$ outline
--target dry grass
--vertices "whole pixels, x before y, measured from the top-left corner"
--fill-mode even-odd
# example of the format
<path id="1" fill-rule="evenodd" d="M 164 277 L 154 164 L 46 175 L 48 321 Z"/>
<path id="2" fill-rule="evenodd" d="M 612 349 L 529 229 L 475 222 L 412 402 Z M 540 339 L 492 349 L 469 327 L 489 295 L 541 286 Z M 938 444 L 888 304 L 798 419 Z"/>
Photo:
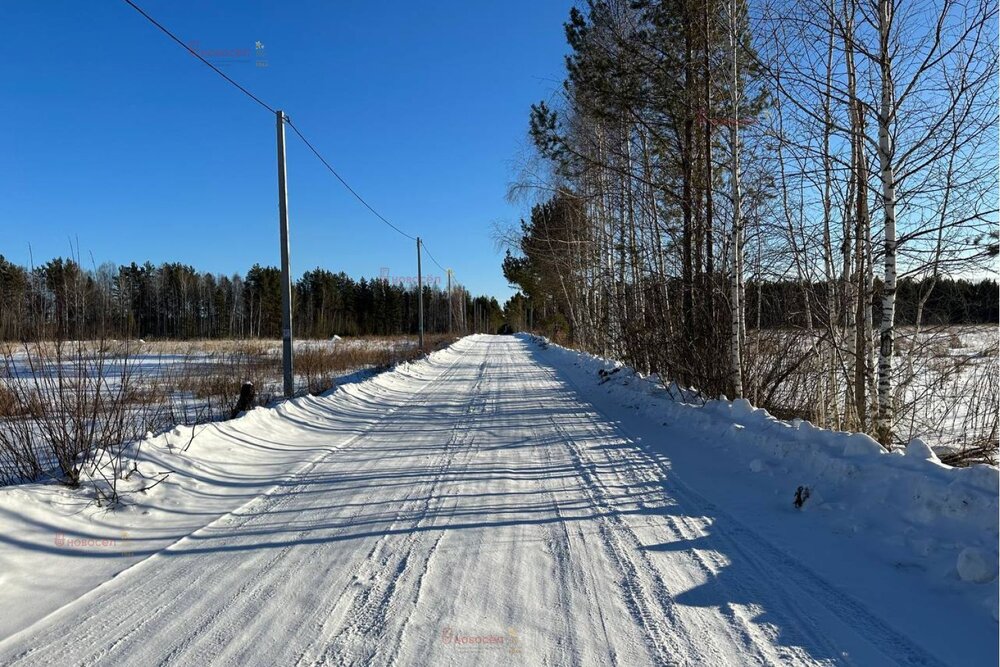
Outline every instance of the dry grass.
<path id="1" fill-rule="evenodd" d="M 191 424 L 230 418 L 244 382 L 254 384 L 257 405 L 267 404 L 280 394 L 282 381 L 280 341 L 195 341 L 191 342 L 77 341 L 73 342 L 42 342 L 0 348 L 0 485 L 37 478 L 56 468 L 63 480 L 73 485 L 92 480 L 102 501 L 117 501 L 116 481 L 128 467 L 127 448 L 149 430 L 155 432 L 180 424 Z M 297 342 L 295 360 L 297 393 L 321 393 L 332 388 L 338 376 L 364 369 L 381 369 L 422 356 L 412 340 L 396 337 Z M 434 350 L 453 340 L 446 336 L 426 336 L 425 349 Z"/>
<path id="2" fill-rule="evenodd" d="M 17 392 L 5 386 L 0 386 L 0 419 L 10 419 L 23 417 L 32 414 L 34 411 L 30 402 L 26 404 L 19 396 Z"/>
<path id="3" fill-rule="evenodd" d="M 234 405 L 244 382 L 252 382 L 257 390 L 258 403 L 267 403 L 279 393 L 282 382 L 280 346 L 277 342 L 206 341 L 192 344 L 184 352 L 191 360 L 178 365 L 169 383 L 172 390 L 221 405 Z M 338 376 L 361 369 L 385 369 L 398 362 L 413 360 L 421 355 L 410 340 L 395 338 L 383 339 L 366 337 L 332 343 L 328 341 L 305 341 L 295 346 L 294 367 L 298 393 L 318 394 L 333 388 Z M 430 349 L 448 338 L 443 335 L 425 339 L 425 347 Z"/>

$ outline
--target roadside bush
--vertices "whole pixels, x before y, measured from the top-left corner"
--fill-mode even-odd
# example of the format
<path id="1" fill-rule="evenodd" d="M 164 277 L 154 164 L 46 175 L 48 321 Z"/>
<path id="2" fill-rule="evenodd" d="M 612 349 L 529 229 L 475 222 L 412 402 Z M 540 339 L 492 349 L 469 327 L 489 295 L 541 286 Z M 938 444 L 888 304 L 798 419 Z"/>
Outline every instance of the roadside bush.
<path id="1" fill-rule="evenodd" d="M 4 347 L 2 357 L 3 365 L 0 389 L 4 419 L 0 423 L 0 482 L 7 483 L 54 474 L 69 486 L 91 483 L 100 502 L 115 502 L 118 498 L 118 481 L 126 474 L 133 445 L 153 422 L 158 403 L 158 393 L 140 390 L 136 385 L 135 344 L 129 341 L 122 343 L 103 341 L 39 342 Z"/>

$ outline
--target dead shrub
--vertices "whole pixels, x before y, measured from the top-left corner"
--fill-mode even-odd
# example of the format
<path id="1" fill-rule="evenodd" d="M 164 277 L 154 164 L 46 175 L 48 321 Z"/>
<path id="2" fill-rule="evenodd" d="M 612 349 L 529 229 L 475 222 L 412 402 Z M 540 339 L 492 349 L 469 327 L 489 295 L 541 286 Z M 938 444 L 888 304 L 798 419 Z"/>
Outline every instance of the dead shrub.
<path id="1" fill-rule="evenodd" d="M 118 482 L 126 472 L 132 445 L 147 431 L 156 402 L 156 393 L 137 390 L 134 350 L 129 344 L 111 346 L 108 341 L 66 341 L 25 343 L 17 348 L 7 347 L 2 351 L 4 400 L 7 412 L 15 415 L 0 423 L 0 482 L 9 483 L 23 479 L 36 479 L 55 469 L 62 481 L 72 486 L 87 482 L 92 484 L 99 502 L 114 503 L 118 498 Z"/>
<path id="2" fill-rule="evenodd" d="M 280 345 L 277 341 L 165 341 L 137 346 L 133 341 L 92 341 L 39 341 L 21 346 L 0 348 L 0 485 L 58 475 L 67 484 L 92 483 L 101 502 L 114 502 L 118 499 L 117 480 L 129 473 L 129 449 L 147 432 L 160 432 L 178 424 L 190 425 L 231 418 L 244 382 L 255 386 L 255 405 L 266 405 L 280 395 L 282 375 Z M 295 368 L 298 393 L 321 393 L 333 387 L 338 376 L 368 368 L 382 369 L 423 356 L 413 339 L 368 337 L 329 341 L 299 341 L 296 347 Z M 425 350 L 439 349 L 454 340 L 448 335 L 426 335 Z"/>

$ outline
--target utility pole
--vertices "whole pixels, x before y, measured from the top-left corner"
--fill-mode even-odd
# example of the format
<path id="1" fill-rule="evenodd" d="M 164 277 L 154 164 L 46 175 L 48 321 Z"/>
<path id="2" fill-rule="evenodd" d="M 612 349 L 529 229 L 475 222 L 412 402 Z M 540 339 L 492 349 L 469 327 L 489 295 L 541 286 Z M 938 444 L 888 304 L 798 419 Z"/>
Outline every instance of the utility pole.
<path id="1" fill-rule="evenodd" d="M 278 184 L 281 272 L 283 388 L 285 397 L 290 399 L 294 394 L 291 295 L 291 287 L 289 261 L 289 229 L 287 203 L 286 159 L 284 126 L 285 116 L 281 110 L 276 110 L 277 134 Z"/>
<path id="2" fill-rule="evenodd" d="M 423 352 L 424 344 L 424 317 L 422 281 L 421 256 L 421 239 L 417 236 L 417 262 L 418 284 L 418 339 L 419 349 Z"/>
<path id="3" fill-rule="evenodd" d="M 450 335 L 452 333 L 453 323 L 453 317 L 452 310 L 453 306 L 452 285 L 452 273 L 451 269 L 447 269 L 447 282 L 448 304 L 448 318 L 449 316 L 448 331 Z"/>

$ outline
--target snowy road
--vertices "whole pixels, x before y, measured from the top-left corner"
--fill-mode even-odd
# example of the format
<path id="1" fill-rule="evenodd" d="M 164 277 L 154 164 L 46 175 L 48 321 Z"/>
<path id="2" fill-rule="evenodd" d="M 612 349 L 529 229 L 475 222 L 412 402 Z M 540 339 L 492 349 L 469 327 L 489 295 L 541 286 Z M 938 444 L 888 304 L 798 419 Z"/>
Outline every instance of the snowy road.
<path id="1" fill-rule="evenodd" d="M 842 582 L 827 581 L 715 506 L 673 474 L 669 459 L 649 454 L 619 420 L 613 420 L 582 395 L 570 377 L 543 362 L 526 338 L 480 336 L 464 339 L 416 372 L 341 399 L 318 399 L 288 408 L 286 430 L 252 435 L 327 447 L 284 483 L 125 570 L 111 580 L 0 643 L 0 664 L 462 665 L 825 664 L 941 664 L 843 591 Z M 365 429 L 348 435 L 343 426 L 353 409 Z"/>

